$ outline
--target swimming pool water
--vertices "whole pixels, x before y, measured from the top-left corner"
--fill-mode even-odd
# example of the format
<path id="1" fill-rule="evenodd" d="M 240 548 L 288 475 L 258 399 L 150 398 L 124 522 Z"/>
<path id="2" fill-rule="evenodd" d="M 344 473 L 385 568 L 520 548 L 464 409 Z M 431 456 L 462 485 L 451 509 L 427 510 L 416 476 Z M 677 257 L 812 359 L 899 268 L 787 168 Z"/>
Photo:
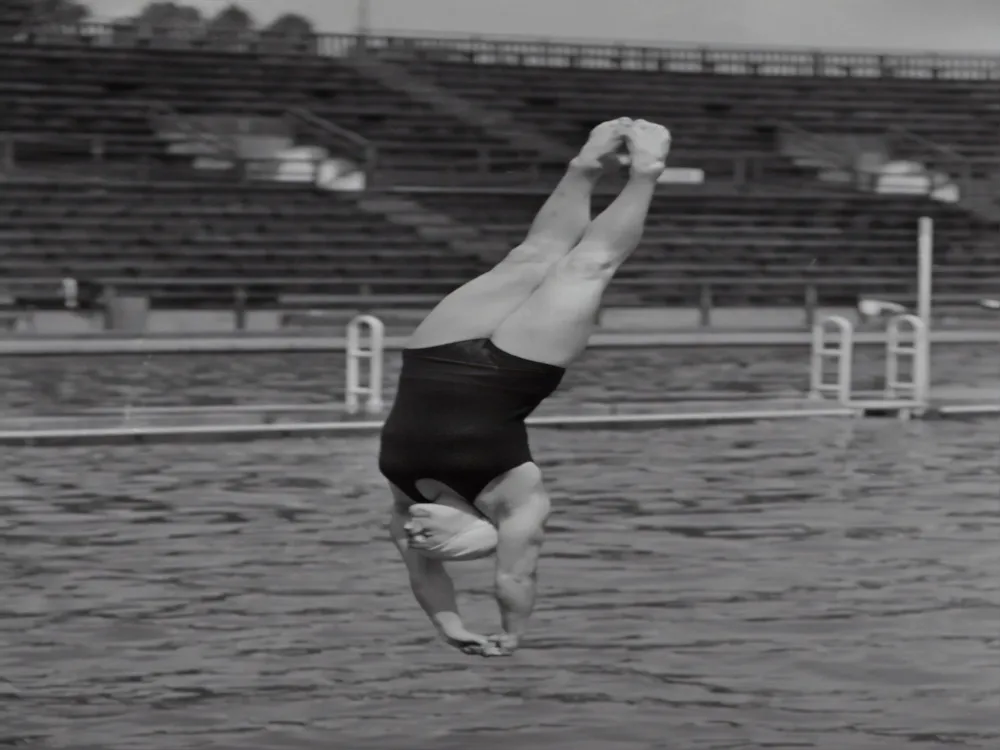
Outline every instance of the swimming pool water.
<path id="1" fill-rule="evenodd" d="M 0 414 L 62 413 L 83 408 L 268 403 L 319 403 L 343 400 L 345 364 L 344 354 L 334 352 L 297 354 L 74 357 L 0 357 Z M 568 372 L 560 389 L 544 407 L 565 412 L 593 402 L 655 401 L 668 392 L 724 390 L 746 393 L 802 393 L 808 389 L 809 365 L 806 347 L 734 347 L 712 348 L 592 349 Z M 934 350 L 934 382 L 943 385 L 996 386 L 1000 396 L 1000 346 L 976 345 L 937 346 Z M 884 377 L 884 349 L 876 346 L 858 347 L 855 358 L 855 382 L 858 389 L 882 388 Z M 389 352 L 385 360 L 387 396 L 391 397 L 399 365 L 399 353 Z"/>
<path id="2" fill-rule="evenodd" d="M 1000 746 L 1000 593 L 1000 466 L 996 423 L 810 421 L 631 432 L 538 432 L 533 441 L 554 492 L 556 512 L 542 570 L 541 599 L 528 643 L 512 660 L 473 660 L 438 644 L 414 602 L 384 531 L 386 496 L 373 465 L 374 439 L 299 440 L 245 444 L 7 449 L 0 458 L 0 571 L 5 599 L 0 620 L 0 746 L 174 750 L 178 748 L 583 748 L 826 748 L 833 750 Z M 470 622 L 485 630 L 495 628 L 488 563 L 453 565 Z"/>
<path id="3" fill-rule="evenodd" d="M 614 750 L 989 748 L 1000 743 L 1000 422 L 809 421 L 622 432 L 534 432 L 531 440 L 554 494 L 555 513 L 543 563 L 540 601 L 529 639 L 512 659 L 481 661 L 439 645 L 414 601 L 384 530 L 387 496 L 374 466 L 374 438 L 338 438 L 231 444 L 6 448 L 0 455 L 0 746 L 77 750 L 264 750 L 526 748 Z M 342 360 L 333 356 L 1 360 L 7 411 L 56 411 L 110 404 L 327 400 L 342 388 Z M 566 408 L 593 399 L 655 398 L 663 389 L 764 389 L 805 387 L 801 351 L 733 350 L 593 351 L 558 396 Z M 469 622 L 484 631 L 496 628 L 488 562 L 453 565 Z M 981 385 L 1000 374 L 1000 362 L 969 347 L 938 351 L 940 380 Z M 874 356 L 859 363 L 860 377 L 875 382 L 879 364 Z"/>

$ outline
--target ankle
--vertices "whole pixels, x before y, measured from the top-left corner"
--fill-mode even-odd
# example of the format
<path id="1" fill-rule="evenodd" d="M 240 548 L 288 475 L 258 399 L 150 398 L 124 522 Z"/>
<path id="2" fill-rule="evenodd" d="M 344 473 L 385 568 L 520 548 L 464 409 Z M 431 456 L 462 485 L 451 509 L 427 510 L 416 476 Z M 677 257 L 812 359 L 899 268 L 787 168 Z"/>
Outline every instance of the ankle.
<path id="1" fill-rule="evenodd" d="M 657 181 L 664 171 L 666 166 L 664 161 L 644 161 L 630 164 L 630 179 L 646 179 L 654 182 Z"/>
<path id="2" fill-rule="evenodd" d="M 602 163 L 598 160 L 581 156 L 575 156 L 569 163 L 567 169 L 567 173 L 585 176 L 591 179 L 595 179 L 603 173 L 604 167 Z"/>

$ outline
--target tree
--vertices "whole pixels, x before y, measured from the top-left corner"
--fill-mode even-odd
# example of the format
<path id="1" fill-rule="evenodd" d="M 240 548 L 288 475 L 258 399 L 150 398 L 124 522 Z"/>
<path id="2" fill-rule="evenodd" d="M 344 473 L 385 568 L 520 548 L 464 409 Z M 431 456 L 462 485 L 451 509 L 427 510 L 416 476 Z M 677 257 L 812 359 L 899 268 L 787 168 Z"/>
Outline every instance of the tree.
<path id="1" fill-rule="evenodd" d="M 210 32 L 217 31 L 225 33 L 237 32 L 244 33 L 255 30 L 256 22 L 248 11 L 237 5 L 231 4 L 222 10 L 208 22 L 207 28 Z"/>
<path id="2" fill-rule="evenodd" d="M 214 49 L 221 49 L 238 50 L 245 49 L 255 36 L 255 21 L 251 14 L 237 5 L 231 4 L 222 10 L 205 24 L 205 36 L 207 44 Z"/>
<path id="3" fill-rule="evenodd" d="M 16 5 L 30 5 L 30 20 L 35 24 L 62 25 L 75 25 L 84 21 L 90 16 L 90 10 L 83 4 L 74 0 L 34 0 L 30 3 L 12 3 Z"/>
<path id="4" fill-rule="evenodd" d="M 30 36 L 35 39 L 57 39 L 63 42 L 80 37 L 79 24 L 87 20 L 90 10 L 84 5 L 74 0 L 0 0 L 0 39 L 23 38 Z"/>
<path id="5" fill-rule="evenodd" d="M 305 38 L 316 33 L 313 26 L 309 20 L 300 15 L 292 13 L 286 13 L 277 18 L 265 29 L 263 33 L 277 37 L 294 38 Z"/>
<path id="6" fill-rule="evenodd" d="M 134 19 L 137 26 L 142 30 L 148 30 L 157 33 L 164 32 L 170 35 L 187 36 L 200 34 L 204 26 L 204 19 L 199 9 L 169 1 L 165 2 L 152 2 L 145 6 L 138 16 Z"/>
<path id="7" fill-rule="evenodd" d="M 316 34 L 312 23 L 303 16 L 292 13 L 287 13 L 277 18 L 266 28 L 261 33 L 261 42 L 264 49 L 270 52 L 281 53 L 311 53 L 315 51 L 316 43 Z"/>
<path id="8" fill-rule="evenodd" d="M 289 13 L 278 18 L 262 31 L 256 31 L 256 22 L 249 11 L 237 4 L 230 4 L 210 19 L 206 19 L 198 8 L 167 0 L 156 0 L 146 5 L 136 17 L 120 19 L 114 23 L 115 44 L 126 46 L 150 40 L 158 44 L 203 45 L 209 48 L 235 51 L 248 50 L 259 46 L 268 51 L 300 54 L 315 52 L 315 34 L 311 22 L 300 15 Z M 70 2 L 73 0 L 43 0 L 47 2 Z"/>
<path id="9" fill-rule="evenodd" d="M 0 26 L 8 36 L 19 31 L 25 31 L 30 27 L 37 28 L 45 26 L 74 26 L 86 20 L 90 12 L 86 6 L 74 0 L 0 0 Z"/>
<path id="10" fill-rule="evenodd" d="M 116 43 L 126 46 L 142 39 L 153 39 L 159 42 L 166 41 L 174 41 L 184 44 L 188 44 L 201 37 L 205 23 L 203 16 L 197 8 L 172 2 L 157 1 L 147 4 L 140 12 L 138 16 L 116 20 L 114 24 L 114 37 Z"/>
<path id="11" fill-rule="evenodd" d="M 153 2 L 145 6 L 135 21 L 138 27 L 142 30 L 154 33 L 187 38 L 200 35 L 204 27 L 204 19 L 199 9 L 172 2 Z"/>

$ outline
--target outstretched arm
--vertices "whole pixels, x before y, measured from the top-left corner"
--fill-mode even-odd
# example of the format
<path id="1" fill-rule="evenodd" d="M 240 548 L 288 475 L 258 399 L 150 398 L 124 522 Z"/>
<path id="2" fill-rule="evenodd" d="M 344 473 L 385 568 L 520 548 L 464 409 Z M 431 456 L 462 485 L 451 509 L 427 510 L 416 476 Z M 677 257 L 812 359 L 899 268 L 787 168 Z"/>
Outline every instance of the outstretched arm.
<path id="1" fill-rule="evenodd" d="M 550 502 L 545 492 L 538 492 L 515 503 L 506 503 L 498 518 L 498 537 L 495 593 L 500 611 L 503 634 L 494 639 L 501 648 L 511 651 L 516 648 L 524 633 L 535 603 L 538 561 L 544 537 L 544 526 L 550 511 Z"/>
<path id="2" fill-rule="evenodd" d="M 435 627 L 449 645 L 469 653 L 479 653 L 488 643 L 487 639 L 466 629 L 459 614 L 453 581 L 440 561 L 424 557 L 416 551 L 409 549 L 407 535 L 404 527 L 407 520 L 398 508 L 394 508 L 390 524 L 391 536 L 407 567 L 411 588 L 416 599 Z"/>

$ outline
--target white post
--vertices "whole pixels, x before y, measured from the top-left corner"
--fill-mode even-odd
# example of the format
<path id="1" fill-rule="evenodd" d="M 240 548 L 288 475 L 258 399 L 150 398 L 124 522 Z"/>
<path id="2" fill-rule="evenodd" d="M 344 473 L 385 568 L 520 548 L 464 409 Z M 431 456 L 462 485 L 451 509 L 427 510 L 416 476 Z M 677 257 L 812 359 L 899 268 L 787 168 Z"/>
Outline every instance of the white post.
<path id="1" fill-rule="evenodd" d="M 827 393 L 834 393 L 840 405 L 848 405 L 852 398 L 853 360 L 853 324 L 842 316 L 831 316 L 822 319 L 815 325 L 813 331 L 811 357 L 810 390 L 809 398 L 822 399 Z M 825 374 L 825 364 L 828 359 L 833 359 L 837 365 L 836 378 L 833 382 L 827 382 Z M 835 332 L 837 339 L 832 345 L 827 345 L 827 332 Z"/>
<path id="2" fill-rule="evenodd" d="M 371 11 L 370 0 L 357 0 L 356 15 L 356 34 L 363 37 L 369 36 L 371 29 Z"/>
<path id="3" fill-rule="evenodd" d="M 918 280 L 917 313 L 929 333 L 931 326 L 931 316 L 932 294 L 934 239 L 934 224 L 933 219 L 926 217 L 921 217 L 918 223 Z"/>
<path id="4" fill-rule="evenodd" d="M 918 224 L 918 284 L 917 315 L 923 324 L 918 333 L 922 339 L 917 346 L 918 351 L 914 365 L 917 369 L 914 379 L 921 385 L 923 392 L 923 402 L 929 400 L 931 384 L 931 348 L 933 281 L 934 253 L 934 220 L 928 217 L 920 217 Z"/>
<path id="5" fill-rule="evenodd" d="M 383 410 L 383 399 L 384 325 L 380 319 L 371 315 L 359 315 L 350 321 L 347 327 L 345 409 L 348 414 L 357 414 L 360 410 L 360 396 L 367 396 L 364 407 L 368 414 L 377 414 Z M 367 384 L 362 384 L 361 367 L 362 360 L 368 362 L 368 373 Z M 367 334 L 367 347 L 362 341 L 363 334 Z"/>

